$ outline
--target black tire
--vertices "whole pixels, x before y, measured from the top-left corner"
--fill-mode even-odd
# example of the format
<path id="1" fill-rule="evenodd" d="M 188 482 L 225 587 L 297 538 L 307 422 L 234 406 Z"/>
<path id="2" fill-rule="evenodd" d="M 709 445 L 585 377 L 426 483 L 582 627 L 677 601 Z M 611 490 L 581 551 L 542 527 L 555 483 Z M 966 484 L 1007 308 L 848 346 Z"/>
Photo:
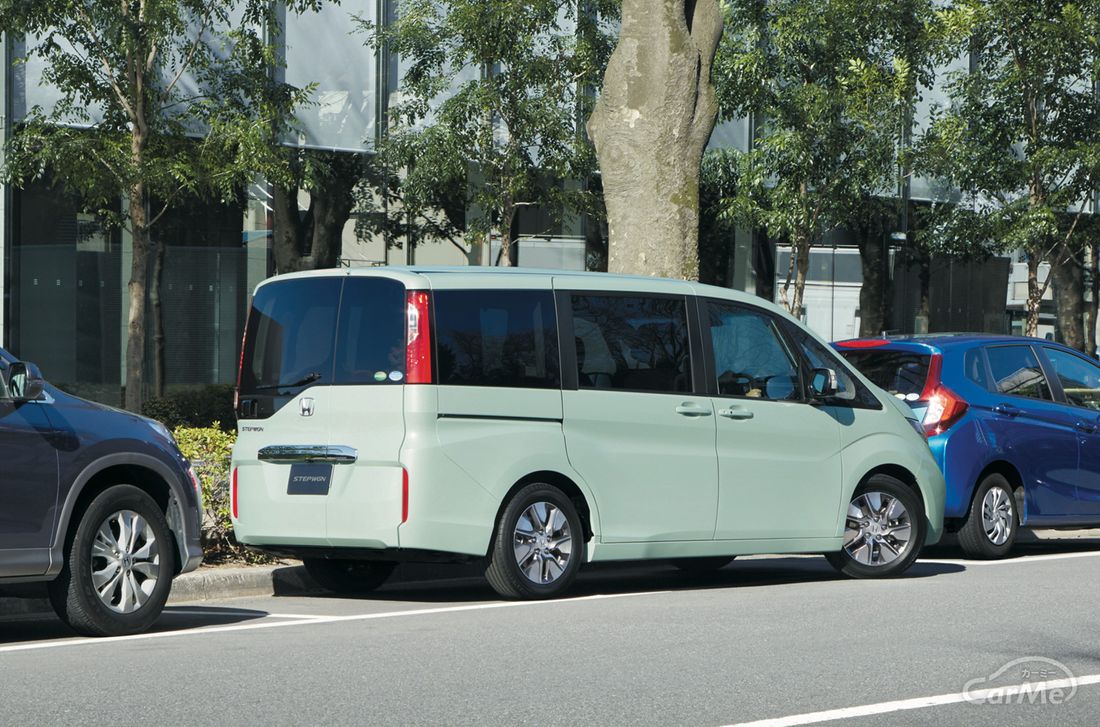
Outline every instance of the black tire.
<path id="1" fill-rule="evenodd" d="M 578 573 L 585 551 L 582 523 L 572 502 L 562 491 L 548 484 L 534 483 L 523 487 L 508 503 L 499 519 L 491 547 L 486 577 L 493 589 L 503 598 L 533 600 L 558 596 L 569 588 Z M 543 573 L 538 582 L 524 572 L 518 561 L 514 542 L 522 517 L 528 526 L 532 525 L 526 514 L 529 508 L 536 507 L 540 502 L 554 507 L 564 518 L 563 522 L 545 508 L 540 515 L 552 520 L 550 534 L 542 527 L 543 543 L 532 538 L 530 556 L 531 570 Z M 564 554 L 560 546 L 564 544 L 565 526 L 568 527 L 568 555 Z M 550 579 L 542 583 L 542 576 Z M 554 530 L 554 522 L 560 523 Z M 539 528 L 531 526 L 533 532 Z"/>
<path id="2" fill-rule="evenodd" d="M 679 558 L 671 561 L 672 565 L 681 570 L 688 573 L 698 574 L 716 571 L 724 567 L 734 560 L 736 556 L 714 556 L 710 557 Z"/>
<path id="3" fill-rule="evenodd" d="M 359 596 L 371 593 L 383 584 L 393 572 L 397 564 L 394 562 L 314 558 L 305 558 L 302 563 L 310 576 L 321 586 L 331 592 L 342 595 Z"/>
<path id="4" fill-rule="evenodd" d="M 894 477 L 883 474 L 875 474 L 857 488 L 852 498 L 852 503 L 858 503 L 862 496 L 877 493 L 891 497 L 903 506 L 907 515 L 909 528 L 908 538 L 890 562 L 877 563 L 862 563 L 845 547 L 839 551 L 825 554 L 829 562 L 840 572 L 854 578 L 880 578 L 900 575 L 912 565 L 924 544 L 927 528 L 923 504 L 913 489 Z M 865 544 L 873 561 L 876 550 L 880 555 L 884 552 L 882 542 Z M 849 533 L 859 527 L 857 522 L 851 518 L 846 521 L 845 542 L 849 542 Z M 897 544 L 897 539 L 891 540 L 892 535 L 886 534 L 888 550 Z"/>
<path id="5" fill-rule="evenodd" d="M 159 616 L 167 600 L 176 570 L 175 544 L 163 511 L 147 493 L 131 485 L 116 485 L 105 490 L 93 499 L 66 540 L 65 563 L 59 576 L 48 585 L 50 601 L 57 615 L 79 633 L 92 636 L 117 636 L 141 632 L 149 628 Z M 125 544 L 126 538 L 119 532 L 120 520 L 132 521 L 130 513 L 138 515 L 151 533 L 139 534 L 130 547 Z M 108 559 L 96 545 L 109 542 L 99 537 L 100 528 L 105 526 L 122 543 L 118 560 Z M 111 578 L 103 585 L 106 598 L 116 600 L 115 607 L 121 609 L 130 602 L 136 607 L 130 612 L 120 612 L 103 601 L 96 589 L 96 578 Z M 135 584 L 144 594 L 143 603 L 129 597 Z M 139 556 L 124 557 L 128 548 L 135 550 Z"/>
<path id="6" fill-rule="evenodd" d="M 975 492 L 967 518 L 958 532 L 958 542 L 967 557 L 975 559 L 996 559 L 1006 557 L 1014 545 L 1019 528 L 1019 519 L 1013 487 L 1003 475 L 994 473 L 985 477 L 979 484 Z M 1004 516 L 1003 523 L 1008 533 L 987 532 L 983 518 L 983 509 L 986 498 L 995 489 L 1001 492 L 994 496 L 1002 506 L 995 509 Z M 994 541 L 995 536 L 1004 537 L 1004 542 L 999 544 Z"/>

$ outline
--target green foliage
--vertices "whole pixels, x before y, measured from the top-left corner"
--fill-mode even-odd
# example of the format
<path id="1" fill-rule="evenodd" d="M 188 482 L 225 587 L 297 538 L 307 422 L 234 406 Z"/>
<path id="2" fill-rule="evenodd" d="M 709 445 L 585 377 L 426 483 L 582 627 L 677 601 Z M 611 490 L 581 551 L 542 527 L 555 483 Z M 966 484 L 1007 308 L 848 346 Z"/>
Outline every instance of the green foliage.
<path id="1" fill-rule="evenodd" d="M 523 205 L 537 205 L 552 216 L 561 218 L 566 208 L 587 213 L 599 207 L 584 186 L 570 184 L 565 180 L 587 180 L 596 170 L 595 153 L 579 126 L 592 107 L 594 87 L 599 83 L 613 45 L 607 22 L 616 17 L 618 3 L 603 0 L 579 4 L 560 0 L 409 0 L 400 2 L 396 22 L 381 27 L 369 21 L 359 21 L 369 44 L 395 54 L 402 60 L 401 99 L 390 107 L 390 127 L 380 149 L 384 170 L 390 170 L 383 186 L 387 201 L 367 199 L 361 231 L 412 232 L 480 244 L 493 231 L 509 245 L 516 210 Z M 457 213 L 469 206 L 480 212 L 468 223 Z"/>
<path id="2" fill-rule="evenodd" d="M 222 427 L 230 431 L 234 427 L 235 415 L 233 407 L 234 387 L 230 385 L 211 385 L 172 392 L 162 397 L 151 397 L 145 400 L 141 413 L 162 422 L 171 429 L 179 427 L 192 427 L 205 428 L 215 426 L 220 422 Z"/>
<path id="3" fill-rule="evenodd" d="M 931 0 L 828 0 L 814 4 L 798 0 L 730 0 L 727 9 L 726 32 L 715 63 L 714 76 L 723 118 L 751 117 L 758 121 L 757 137 L 750 152 L 738 156 L 736 193 L 725 200 L 725 216 L 743 223 L 765 227 L 771 236 L 789 239 L 797 252 L 808 252 L 809 245 L 826 231 L 857 219 L 868 195 L 892 191 L 897 182 L 899 141 L 907 134 L 921 86 L 931 83 L 933 64 L 938 46 Z M 797 308 L 802 289 L 797 288 L 790 307 Z"/>
<path id="4" fill-rule="evenodd" d="M 230 513 L 230 498 L 229 483 L 232 448 L 236 438 L 235 433 L 223 430 L 215 421 L 211 427 L 177 427 L 173 433 L 182 453 L 191 463 L 200 480 L 203 496 L 203 507 L 201 535 L 205 561 L 243 560 L 249 562 L 262 562 L 269 559 L 239 545 L 233 534 Z"/>

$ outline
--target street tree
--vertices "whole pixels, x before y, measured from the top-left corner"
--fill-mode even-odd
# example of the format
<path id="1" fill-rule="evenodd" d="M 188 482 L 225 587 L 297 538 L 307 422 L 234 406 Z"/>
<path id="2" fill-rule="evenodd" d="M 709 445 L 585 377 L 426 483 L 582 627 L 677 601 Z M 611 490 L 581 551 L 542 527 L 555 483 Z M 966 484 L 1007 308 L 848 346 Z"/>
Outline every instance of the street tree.
<path id="1" fill-rule="evenodd" d="M 595 170 L 595 156 L 579 125 L 592 103 L 592 94 L 610 54 L 611 39 L 606 25 L 616 17 L 616 1 L 600 0 L 402 0 L 394 22 L 380 26 L 368 20 L 359 21 L 369 44 L 399 58 L 400 96 L 389 106 L 389 125 L 379 147 L 378 161 L 387 171 L 379 175 L 388 186 L 368 192 L 375 201 L 365 223 L 391 232 L 404 230 L 411 241 L 436 234 L 452 241 L 475 261 L 481 244 L 500 240 L 499 265 L 513 265 L 519 209 L 536 206 L 551 219 L 561 219 L 566 212 L 583 213 L 597 208 L 585 183 Z M 466 220 L 456 219 L 455 209 L 472 210 Z"/>
<path id="2" fill-rule="evenodd" d="M 898 188 L 899 146 L 910 125 L 919 88 L 932 82 L 931 0 L 829 0 L 820 4 L 797 0 L 732 0 L 727 7 L 727 31 L 717 56 L 714 76 L 723 118 L 751 117 L 758 128 L 749 152 L 741 154 L 735 194 L 725 201 L 725 214 L 745 224 L 763 227 L 771 237 L 788 241 L 792 251 L 779 297 L 791 314 L 801 314 L 811 246 L 830 230 L 845 226 L 861 235 L 861 255 L 864 261 L 866 328 L 882 330 L 884 318 L 881 203 L 873 198 L 889 196 Z"/>
<path id="3" fill-rule="evenodd" d="M 1089 212 L 1097 181 L 1100 116 L 1095 85 L 1100 66 L 1100 3 L 1057 0 L 1040 4 L 1031 0 L 957 0 L 941 12 L 943 21 L 957 53 L 971 56 L 971 70 L 953 75 L 945 86 L 951 103 L 935 112 L 930 127 L 917 146 L 918 170 L 943 179 L 961 190 L 963 201 L 957 210 L 976 226 L 974 233 L 1000 251 L 1022 249 L 1026 254 L 1028 277 L 1026 334 L 1037 334 L 1041 300 L 1053 282 L 1060 328 L 1065 344 L 1084 349 L 1082 217 Z M 1044 282 L 1039 277 L 1042 264 L 1050 263 L 1050 274 Z"/>
<path id="4" fill-rule="evenodd" d="M 163 250 L 151 241 L 150 231 L 178 199 L 188 196 L 235 199 L 256 170 L 275 169 L 269 129 L 304 99 L 303 91 L 272 83 L 270 70 L 278 60 L 263 31 L 272 20 L 273 6 L 265 0 L 125 0 L 118 2 L 0 0 L 0 31 L 25 38 L 27 53 L 44 61 L 43 79 L 60 97 L 54 108 L 33 107 L 14 131 L 7 150 L 5 176 L 16 185 L 44 176 L 78 197 L 87 209 L 128 230 L 132 240 L 132 259 L 128 287 L 128 340 L 126 353 L 125 406 L 132 411 L 141 411 L 146 384 L 146 305 L 163 263 Z M 163 345 L 159 346 L 156 382 L 157 393 L 163 392 Z M 316 9 L 319 0 L 290 0 L 288 9 Z"/>
<path id="5" fill-rule="evenodd" d="M 715 124 L 718 112 L 710 69 L 722 31 L 722 13 L 717 0 L 623 0 L 620 35 L 605 74 L 597 105 L 586 126 L 598 153 L 608 224 L 608 272 L 644 274 L 693 280 L 699 276 L 699 181 L 702 156 Z"/>

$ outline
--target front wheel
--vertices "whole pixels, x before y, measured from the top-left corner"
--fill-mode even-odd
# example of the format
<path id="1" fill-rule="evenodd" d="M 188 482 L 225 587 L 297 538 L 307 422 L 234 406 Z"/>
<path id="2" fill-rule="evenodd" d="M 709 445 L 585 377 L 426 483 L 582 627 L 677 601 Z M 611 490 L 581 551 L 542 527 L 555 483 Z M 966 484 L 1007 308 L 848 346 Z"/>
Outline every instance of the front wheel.
<path id="1" fill-rule="evenodd" d="M 538 599 L 554 597 L 568 589 L 578 572 L 584 552 L 584 539 L 581 521 L 571 500 L 560 490 L 548 484 L 535 483 L 522 488 L 506 506 L 497 525 L 486 575 L 490 584 L 503 598 Z"/>
<path id="2" fill-rule="evenodd" d="M 48 585 L 49 597 L 56 613 L 77 632 L 93 636 L 113 636 L 131 634 L 146 630 L 159 616 L 167 600 L 175 570 L 175 560 L 172 537 L 163 512 L 147 493 L 131 485 L 118 485 L 106 489 L 92 500 L 67 544 L 65 563 L 59 576 Z"/>
<path id="3" fill-rule="evenodd" d="M 1012 548 L 1016 538 L 1018 526 L 1017 510 L 1012 487 L 1004 476 L 994 473 L 984 478 L 976 490 L 967 519 L 958 532 L 958 542 L 968 557 L 978 559 L 993 559 L 1005 557 Z"/>
<path id="4" fill-rule="evenodd" d="M 397 564 L 393 562 L 314 558 L 304 558 L 303 564 L 308 574 L 321 586 L 331 592 L 342 595 L 356 596 L 365 595 L 377 589 L 389 578 Z"/>
<path id="5" fill-rule="evenodd" d="M 826 554 L 826 558 L 839 571 L 851 577 L 862 578 L 886 577 L 898 575 L 908 569 L 916 558 L 925 538 L 926 526 L 920 500 L 914 491 L 899 480 L 889 475 L 879 474 L 871 477 L 855 491 L 847 511 L 843 547 L 841 551 Z"/>

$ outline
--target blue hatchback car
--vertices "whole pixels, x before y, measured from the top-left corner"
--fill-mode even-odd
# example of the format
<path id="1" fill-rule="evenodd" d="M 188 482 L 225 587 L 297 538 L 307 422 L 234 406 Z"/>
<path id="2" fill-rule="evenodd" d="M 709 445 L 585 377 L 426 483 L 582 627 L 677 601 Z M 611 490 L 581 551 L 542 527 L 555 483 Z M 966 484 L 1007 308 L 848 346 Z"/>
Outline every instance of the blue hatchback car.
<path id="1" fill-rule="evenodd" d="M 1083 527 L 1100 525 L 1100 364 L 1074 350 L 1047 340 L 976 334 L 930 334 L 925 336 L 846 340 L 833 344 L 839 352 L 874 383 L 907 402 L 923 423 L 928 443 L 946 478 L 945 527 L 958 533 L 960 545 L 971 558 L 999 558 L 1009 553 L 1020 527 Z"/>

